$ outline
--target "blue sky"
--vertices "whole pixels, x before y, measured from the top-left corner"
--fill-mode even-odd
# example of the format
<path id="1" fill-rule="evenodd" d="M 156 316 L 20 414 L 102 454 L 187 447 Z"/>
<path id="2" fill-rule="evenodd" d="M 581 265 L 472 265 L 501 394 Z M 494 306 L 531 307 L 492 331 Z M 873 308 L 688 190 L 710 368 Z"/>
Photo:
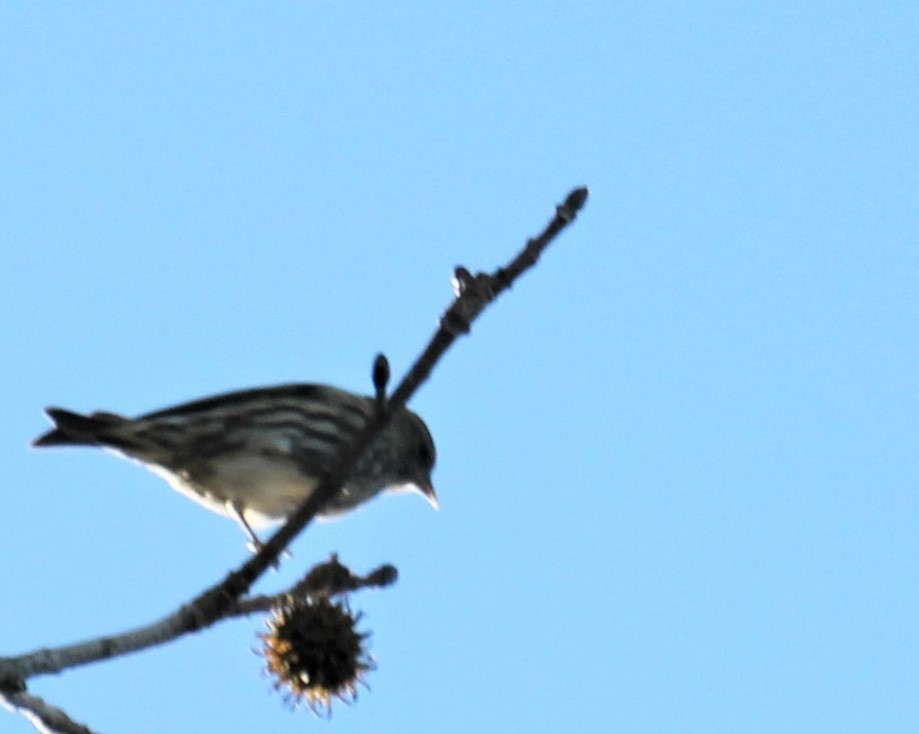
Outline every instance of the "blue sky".
<path id="1" fill-rule="evenodd" d="M 6 417 L 0 428 L 5 485 L 0 547 L 6 560 L 0 651 L 13 653 L 130 628 L 171 611 L 246 557 L 235 525 L 194 506 L 152 475 L 97 451 L 30 451 L 45 405 L 139 413 L 224 390 L 292 381 L 320 381 L 369 392 L 372 356 L 382 349 L 400 376 L 431 333 L 450 296 L 451 268 L 490 269 L 510 258 L 574 185 L 590 185 L 592 197 L 579 220 L 448 356 L 412 403 L 438 439 L 440 513 L 413 496 L 387 497 L 340 521 L 313 526 L 293 545 L 294 558 L 258 586 L 278 590 L 333 549 L 358 572 L 389 561 L 402 572 L 395 588 L 355 596 L 379 664 L 356 705 L 337 707 L 331 725 L 285 709 L 251 652 L 260 620 L 233 622 L 167 647 L 33 682 L 31 688 L 99 731 L 470 731 L 681 733 L 912 732 L 919 717 L 917 363 L 919 356 L 919 12 L 915 3 L 228 3 L 5 4 L 0 9 L 0 209 L 0 368 Z M 5 715 L 0 732 L 30 732 L 26 720 Z"/>

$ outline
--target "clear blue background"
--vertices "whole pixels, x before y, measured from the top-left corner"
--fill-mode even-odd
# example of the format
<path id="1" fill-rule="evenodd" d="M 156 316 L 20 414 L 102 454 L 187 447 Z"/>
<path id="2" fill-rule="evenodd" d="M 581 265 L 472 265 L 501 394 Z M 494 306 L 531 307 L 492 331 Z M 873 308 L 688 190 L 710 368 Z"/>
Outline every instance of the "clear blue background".
<path id="1" fill-rule="evenodd" d="M 914 732 L 919 715 L 919 543 L 917 359 L 919 355 L 919 7 L 915 2 L 623 3 L 4 3 L 0 9 L 0 289 L 3 602 L 0 606 L 0 651 L 15 653 L 137 626 L 171 611 L 247 556 L 235 524 L 197 508 L 141 469 L 96 451 L 31 451 L 45 405 L 139 413 L 223 390 L 291 381 L 322 381 L 369 392 L 372 355 L 383 349 L 400 376 L 432 332 L 450 298 L 451 267 L 492 268 L 512 256 L 572 187 L 587 183 L 593 194 L 580 220 L 448 356 L 413 402 L 438 439 L 439 514 L 415 496 L 384 498 L 344 520 L 312 527 L 293 546 L 294 558 L 258 587 L 278 590 L 333 549 L 358 572 L 389 561 L 402 572 L 397 587 L 354 597 L 380 664 L 355 707 L 338 706 L 330 725 L 284 708 L 252 653 L 260 620 L 233 622 L 151 652 L 34 681 L 31 688 L 99 731 L 339 732 L 476 731 L 681 733 Z M 26 720 L 4 714 L 0 732 L 29 732 Z"/>

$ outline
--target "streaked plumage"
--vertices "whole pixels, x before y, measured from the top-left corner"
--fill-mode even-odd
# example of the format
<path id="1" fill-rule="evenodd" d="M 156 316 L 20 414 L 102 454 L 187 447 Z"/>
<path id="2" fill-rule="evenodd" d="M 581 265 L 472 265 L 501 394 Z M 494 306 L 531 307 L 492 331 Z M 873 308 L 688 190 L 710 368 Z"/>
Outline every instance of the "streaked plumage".
<path id="1" fill-rule="evenodd" d="M 194 401 L 130 419 L 106 411 L 83 415 L 58 408 L 46 409 L 56 426 L 33 442 L 35 446 L 87 445 L 107 448 L 140 462 L 168 481 L 171 486 L 212 511 L 240 520 L 245 529 L 285 518 L 313 491 L 320 476 L 329 469 L 340 444 L 351 439 L 366 422 L 374 409 L 373 399 L 324 385 L 296 384 L 234 392 Z M 436 457 L 434 443 L 422 419 L 406 409 L 393 416 L 392 422 L 374 441 L 352 472 L 342 491 L 325 506 L 319 516 L 335 516 L 360 504 L 383 490 L 416 489 L 437 507 L 430 476 Z"/>

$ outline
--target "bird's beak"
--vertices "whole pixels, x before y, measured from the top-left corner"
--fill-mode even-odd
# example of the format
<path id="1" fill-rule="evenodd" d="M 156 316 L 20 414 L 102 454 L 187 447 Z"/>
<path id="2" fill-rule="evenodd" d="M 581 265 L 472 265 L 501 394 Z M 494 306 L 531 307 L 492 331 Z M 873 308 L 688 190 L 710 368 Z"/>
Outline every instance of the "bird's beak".
<path id="1" fill-rule="evenodd" d="M 418 490 L 435 510 L 439 510 L 439 502 L 434 489 L 430 482 L 431 481 L 420 481 L 416 486 Z"/>

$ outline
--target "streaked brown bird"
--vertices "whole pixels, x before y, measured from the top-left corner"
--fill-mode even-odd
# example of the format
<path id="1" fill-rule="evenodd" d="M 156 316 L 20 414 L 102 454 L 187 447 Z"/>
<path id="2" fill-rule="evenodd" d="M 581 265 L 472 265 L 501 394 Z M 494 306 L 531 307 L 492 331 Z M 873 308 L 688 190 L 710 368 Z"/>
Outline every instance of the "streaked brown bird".
<path id="1" fill-rule="evenodd" d="M 260 544 L 252 528 L 285 519 L 311 494 L 330 467 L 341 445 L 349 441 L 365 425 L 375 409 L 374 399 L 325 385 L 293 384 L 221 394 L 132 418 L 102 411 L 83 415 L 59 408 L 46 409 L 55 426 L 33 442 L 34 446 L 98 446 L 142 463 L 184 495 L 213 511 L 238 520 L 256 548 Z M 341 491 L 322 508 L 319 517 L 333 517 L 356 507 L 383 491 L 415 490 L 423 495 L 436 509 L 437 501 L 430 477 L 437 456 L 432 437 L 420 417 L 405 408 L 394 415 L 389 425 L 378 435 L 351 472 Z"/>

